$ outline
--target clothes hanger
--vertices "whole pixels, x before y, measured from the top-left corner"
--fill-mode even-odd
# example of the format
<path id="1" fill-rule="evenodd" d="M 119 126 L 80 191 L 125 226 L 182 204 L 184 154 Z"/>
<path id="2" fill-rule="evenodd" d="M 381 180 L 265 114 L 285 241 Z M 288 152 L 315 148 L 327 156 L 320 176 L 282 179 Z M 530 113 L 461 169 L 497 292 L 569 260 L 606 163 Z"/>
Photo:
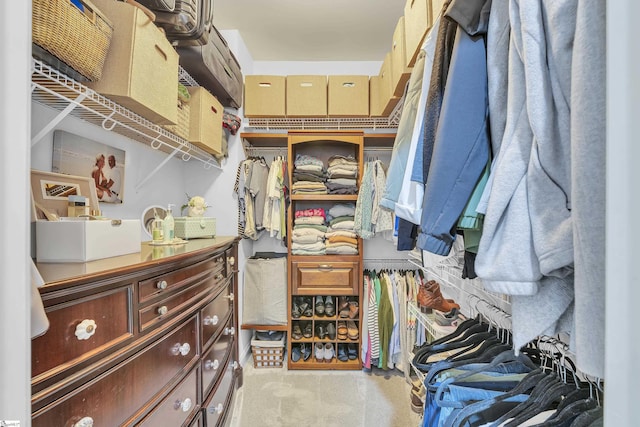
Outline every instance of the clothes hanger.
<path id="1" fill-rule="evenodd" d="M 521 394 L 525 394 L 541 382 L 546 381 L 552 376 L 543 371 L 541 368 L 536 368 L 525 376 L 512 390 L 490 399 L 471 404 L 462 409 L 456 414 L 447 418 L 445 422 L 445 427 L 458 426 L 467 425 L 469 419 L 479 414 L 484 413 L 488 410 L 487 405 L 503 402 L 510 398 L 517 396 Z M 500 425 L 494 421 L 491 425 Z"/>
<path id="2" fill-rule="evenodd" d="M 511 421 L 505 425 L 508 427 L 516 427 L 538 414 L 550 408 L 552 403 L 560 400 L 569 393 L 574 390 L 571 385 L 566 384 L 562 382 L 560 382 L 542 391 L 539 399 L 534 400 L 531 404 Z M 528 400 L 523 403 L 526 403 Z"/>

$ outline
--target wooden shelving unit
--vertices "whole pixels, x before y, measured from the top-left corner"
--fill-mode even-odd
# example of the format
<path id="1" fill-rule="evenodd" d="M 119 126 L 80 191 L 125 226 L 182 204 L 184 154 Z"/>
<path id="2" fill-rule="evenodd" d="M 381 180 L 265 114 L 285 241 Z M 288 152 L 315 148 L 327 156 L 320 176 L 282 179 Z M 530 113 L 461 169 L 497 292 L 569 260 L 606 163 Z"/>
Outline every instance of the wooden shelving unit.
<path id="1" fill-rule="evenodd" d="M 340 319 L 338 300 L 340 296 L 349 298 L 361 305 L 363 274 L 363 239 L 358 239 L 359 254 L 355 255 L 326 255 L 310 256 L 289 254 L 288 259 L 288 328 L 287 351 L 289 369 L 327 370 L 356 370 L 362 368 L 361 354 L 361 333 L 362 311 L 358 310 L 357 316 L 353 319 Z M 290 131 L 287 136 L 287 150 L 289 165 L 289 181 L 293 183 L 292 176 L 296 154 L 307 154 L 322 159 L 326 166 L 328 158 L 334 155 L 352 155 L 358 162 L 357 184 L 359 189 L 363 171 L 364 145 L 365 137 L 363 131 L 348 131 L 340 132 L 330 130 L 326 131 Z M 288 216 L 288 248 L 292 247 L 291 237 L 296 210 L 312 207 L 322 207 L 327 210 L 337 203 L 355 203 L 357 195 L 292 195 Z M 358 339 L 339 339 L 337 334 L 333 339 L 316 337 L 316 326 L 333 324 L 337 332 L 339 322 L 353 320 L 358 330 Z M 291 317 L 293 298 L 305 297 L 311 300 L 313 313 L 311 317 L 301 317 L 297 320 Z M 330 317 L 317 314 L 315 310 L 316 298 L 331 296 L 335 307 L 335 315 Z M 316 343 L 329 344 L 333 345 L 334 357 L 329 361 L 316 361 L 314 347 Z M 291 356 L 293 348 L 300 345 L 311 346 L 311 357 L 305 361 L 301 358 L 298 362 L 293 362 Z M 312 338 L 293 339 L 292 334 L 294 325 L 306 325 L 305 321 L 311 323 Z M 339 346 L 344 345 L 345 350 L 349 344 L 356 347 L 357 358 L 353 360 L 339 361 L 337 357 Z M 392 138 L 387 134 L 387 141 Z"/>

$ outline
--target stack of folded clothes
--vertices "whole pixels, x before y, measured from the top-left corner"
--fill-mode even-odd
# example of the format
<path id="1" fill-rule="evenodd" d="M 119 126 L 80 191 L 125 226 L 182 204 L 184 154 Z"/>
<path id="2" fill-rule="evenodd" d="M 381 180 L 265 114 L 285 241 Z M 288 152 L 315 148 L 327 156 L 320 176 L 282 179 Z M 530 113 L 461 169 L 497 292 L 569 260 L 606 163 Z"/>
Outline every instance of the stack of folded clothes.
<path id="1" fill-rule="evenodd" d="M 329 226 L 325 234 L 325 239 L 326 254 L 342 254 L 353 255 L 358 254 L 358 243 L 357 236 L 354 230 L 354 222 L 355 204 L 337 204 L 332 207 L 327 218 Z"/>
<path id="2" fill-rule="evenodd" d="M 358 191 L 356 182 L 358 167 L 358 162 L 351 156 L 346 157 L 344 156 L 336 155 L 329 158 L 328 163 L 327 175 L 328 177 L 326 184 L 329 194 L 357 194 Z"/>
<path id="3" fill-rule="evenodd" d="M 326 249 L 324 240 L 327 227 L 325 224 L 326 218 L 326 214 L 324 208 L 313 208 L 311 209 L 297 210 L 295 213 L 294 226 L 292 230 L 292 240 L 291 253 L 294 255 L 322 255 L 326 254 Z"/>
<path id="4" fill-rule="evenodd" d="M 327 194 L 327 186 L 325 185 L 326 175 L 324 169 L 324 165 L 322 161 L 312 156 L 306 155 L 297 155 L 294 163 L 293 178 L 292 176 L 293 183 L 291 189 L 292 194 Z"/>

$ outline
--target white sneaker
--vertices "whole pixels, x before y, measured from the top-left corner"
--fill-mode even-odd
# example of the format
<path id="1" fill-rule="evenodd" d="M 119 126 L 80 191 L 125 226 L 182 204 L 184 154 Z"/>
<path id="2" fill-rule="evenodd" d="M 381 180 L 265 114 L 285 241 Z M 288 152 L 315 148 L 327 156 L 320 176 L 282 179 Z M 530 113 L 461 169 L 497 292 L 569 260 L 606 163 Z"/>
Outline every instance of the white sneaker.
<path id="1" fill-rule="evenodd" d="M 324 346 L 324 361 L 327 362 L 331 362 L 335 355 L 334 348 L 332 343 L 326 343 Z"/>
<path id="2" fill-rule="evenodd" d="M 324 362 L 325 352 L 323 343 L 317 342 L 316 344 L 315 342 L 315 347 L 314 351 L 315 357 L 317 362 Z"/>

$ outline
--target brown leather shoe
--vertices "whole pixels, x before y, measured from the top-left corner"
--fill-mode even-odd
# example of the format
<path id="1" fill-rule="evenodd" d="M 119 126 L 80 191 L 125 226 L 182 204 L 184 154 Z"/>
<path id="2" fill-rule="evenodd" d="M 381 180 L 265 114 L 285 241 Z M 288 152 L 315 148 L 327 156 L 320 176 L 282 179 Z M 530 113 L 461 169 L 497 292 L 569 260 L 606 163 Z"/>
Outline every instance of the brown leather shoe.
<path id="1" fill-rule="evenodd" d="M 445 299 L 440 290 L 440 284 L 434 280 L 430 280 L 425 285 L 421 285 L 417 297 L 417 302 L 422 312 L 429 313 L 434 309 L 446 312 L 448 312 L 455 308 L 459 310 L 460 306 L 452 300 Z"/>

